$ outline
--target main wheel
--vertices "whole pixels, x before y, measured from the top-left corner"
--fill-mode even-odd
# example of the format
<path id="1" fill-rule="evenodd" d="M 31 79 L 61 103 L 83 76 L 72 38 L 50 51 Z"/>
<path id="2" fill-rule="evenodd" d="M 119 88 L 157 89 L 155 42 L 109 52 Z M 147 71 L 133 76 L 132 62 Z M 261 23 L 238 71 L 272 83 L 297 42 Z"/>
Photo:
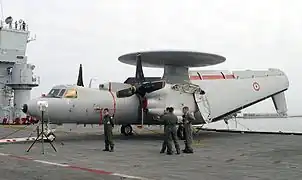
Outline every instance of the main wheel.
<path id="1" fill-rule="evenodd" d="M 125 135 L 126 136 L 132 135 L 133 134 L 133 130 L 131 125 L 122 125 L 121 129 L 121 133 Z"/>

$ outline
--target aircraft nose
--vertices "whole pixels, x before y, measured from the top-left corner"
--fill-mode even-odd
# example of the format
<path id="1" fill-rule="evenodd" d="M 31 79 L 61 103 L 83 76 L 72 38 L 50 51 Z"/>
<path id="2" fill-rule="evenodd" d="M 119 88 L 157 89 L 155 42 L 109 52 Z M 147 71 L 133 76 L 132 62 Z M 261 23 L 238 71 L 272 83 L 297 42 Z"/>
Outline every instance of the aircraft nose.
<path id="1" fill-rule="evenodd" d="M 23 105 L 22 110 L 24 113 L 29 114 L 29 115 L 34 117 L 39 116 L 38 111 L 38 107 L 37 103 L 38 99 L 33 99 L 27 102 L 27 103 Z"/>

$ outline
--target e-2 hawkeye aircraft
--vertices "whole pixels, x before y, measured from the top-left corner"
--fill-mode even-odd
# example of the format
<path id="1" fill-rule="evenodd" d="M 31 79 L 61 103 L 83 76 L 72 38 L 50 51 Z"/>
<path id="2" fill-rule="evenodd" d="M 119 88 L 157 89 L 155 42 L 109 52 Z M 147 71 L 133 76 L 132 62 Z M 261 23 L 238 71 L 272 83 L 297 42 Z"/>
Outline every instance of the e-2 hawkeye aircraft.
<path id="1" fill-rule="evenodd" d="M 114 116 L 115 124 L 121 125 L 121 132 L 126 135 L 132 135 L 132 125 L 160 125 L 159 116 L 163 114 L 164 110 L 167 106 L 173 106 L 175 110 L 175 114 L 181 118 L 182 114 L 181 110 L 185 106 L 189 107 L 191 113 L 193 113 L 196 119 L 193 125 L 210 123 L 221 120 L 225 120 L 233 114 L 245 108 L 271 97 L 278 113 L 287 114 L 287 106 L 284 92 L 289 88 L 289 82 L 287 77 L 281 70 L 275 69 L 270 69 L 263 71 L 253 71 L 249 70 L 241 71 L 203 70 L 195 71 L 189 70 L 189 67 L 201 67 L 218 64 L 224 62 L 225 58 L 221 56 L 213 54 L 195 52 L 173 51 L 150 51 L 148 52 L 142 52 L 126 54 L 119 57 L 119 61 L 132 65 L 136 65 L 136 72 L 135 77 L 128 78 L 124 83 L 114 82 L 99 85 L 99 89 L 87 88 L 83 86 L 82 66 L 80 66 L 77 85 L 60 85 L 54 86 L 46 96 L 31 100 L 23 106 L 23 112 L 39 119 L 41 116 L 37 102 L 40 101 L 48 101 L 48 108 L 44 117 L 49 119 L 52 124 L 76 123 L 79 124 L 102 124 L 102 110 L 107 107 Z M 164 73 L 162 77 L 144 77 L 142 66 L 149 67 L 164 67 Z M 52 131 L 48 131 L 49 135 L 53 135 Z"/>

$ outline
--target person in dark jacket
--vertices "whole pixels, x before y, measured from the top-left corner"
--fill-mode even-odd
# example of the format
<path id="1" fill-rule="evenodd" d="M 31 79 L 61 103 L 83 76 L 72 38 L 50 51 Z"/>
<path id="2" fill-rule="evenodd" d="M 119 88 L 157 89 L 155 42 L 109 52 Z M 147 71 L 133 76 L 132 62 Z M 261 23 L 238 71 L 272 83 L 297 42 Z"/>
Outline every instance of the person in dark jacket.
<path id="1" fill-rule="evenodd" d="M 164 132 L 165 136 L 164 141 L 162 144 L 162 148 L 160 152 L 161 153 L 165 153 L 165 152 L 167 148 L 167 142 L 166 133 L 167 135 L 166 129 L 166 125 L 164 125 Z M 168 106 L 164 112 L 164 116 L 165 115 L 169 112 L 169 108 Z"/>
<path id="2" fill-rule="evenodd" d="M 163 120 L 166 127 L 165 134 L 165 139 L 167 146 L 167 153 L 168 155 L 172 155 L 173 154 L 172 147 L 172 140 L 174 143 L 177 154 L 180 154 L 180 149 L 177 137 L 177 129 L 176 127 L 178 120 L 177 116 L 174 113 L 174 109 L 173 107 L 169 107 L 168 112 L 167 114 L 163 115 L 161 119 Z"/>
<path id="3" fill-rule="evenodd" d="M 113 117 L 109 115 L 109 110 L 110 109 L 106 108 L 104 110 L 104 116 L 103 120 L 104 128 L 105 144 L 105 149 L 102 150 L 104 151 L 108 151 L 112 152 L 114 151 L 113 134 L 112 129 L 113 131 L 114 126 Z M 109 151 L 109 147 L 110 145 L 110 149 Z"/>
<path id="4" fill-rule="evenodd" d="M 187 107 L 183 107 L 183 117 L 184 131 L 185 145 L 185 149 L 182 151 L 185 153 L 193 153 L 192 143 L 193 141 L 193 136 L 192 121 L 196 120 L 195 119 L 193 115 L 189 113 L 189 108 Z"/>

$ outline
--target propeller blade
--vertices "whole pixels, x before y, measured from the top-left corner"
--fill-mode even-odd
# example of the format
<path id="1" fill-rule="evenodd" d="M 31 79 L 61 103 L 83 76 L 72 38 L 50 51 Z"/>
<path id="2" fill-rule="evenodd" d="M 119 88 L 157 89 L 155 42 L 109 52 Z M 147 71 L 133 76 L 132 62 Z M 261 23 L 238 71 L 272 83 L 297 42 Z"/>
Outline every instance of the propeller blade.
<path id="1" fill-rule="evenodd" d="M 139 87 L 139 91 L 142 92 L 146 93 L 150 93 L 163 88 L 165 85 L 165 81 L 155 81 L 151 82 L 144 83 Z"/>
<path id="2" fill-rule="evenodd" d="M 146 82 L 141 85 L 137 87 L 133 86 L 129 88 L 120 90 L 116 92 L 116 94 L 118 98 L 122 98 L 129 97 L 135 94 L 139 94 L 140 96 L 144 97 L 146 93 L 150 93 L 156 91 L 165 87 L 165 81 L 155 81 L 153 82 Z"/>
<path id="3" fill-rule="evenodd" d="M 139 53 L 136 58 L 137 58 L 136 67 L 136 73 L 135 77 L 138 84 L 139 83 L 145 82 L 145 79 L 143 71 L 142 66 L 141 54 Z"/>
<path id="4" fill-rule="evenodd" d="M 83 72 L 82 68 L 82 64 L 80 64 L 79 72 L 78 76 L 77 85 L 80 86 L 84 87 L 83 78 L 83 74 L 82 70 Z"/>
<path id="5" fill-rule="evenodd" d="M 129 97 L 135 94 L 136 93 L 136 89 L 133 85 L 132 87 L 126 89 L 120 90 L 116 92 L 116 96 L 119 98 L 122 98 Z"/>
<path id="6" fill-rule="evenodd" d="M 165 85 L 165 81 L 160 81 L 146 82 L 146 79 L 145 79 L 142 67 L 142 58 L 140 53 L 138 53 L 136 57 L 136 67 L 135 82 L 135 86 L 133 86 L 130 88 L 125 89 L 117 91 L 116 94 L 118 98 L 130 97 L 131 96 L 135 94 L 139 94 L 142 97 L 144 97 L 146 93 L 150 93 L 163 88 Z"/>

